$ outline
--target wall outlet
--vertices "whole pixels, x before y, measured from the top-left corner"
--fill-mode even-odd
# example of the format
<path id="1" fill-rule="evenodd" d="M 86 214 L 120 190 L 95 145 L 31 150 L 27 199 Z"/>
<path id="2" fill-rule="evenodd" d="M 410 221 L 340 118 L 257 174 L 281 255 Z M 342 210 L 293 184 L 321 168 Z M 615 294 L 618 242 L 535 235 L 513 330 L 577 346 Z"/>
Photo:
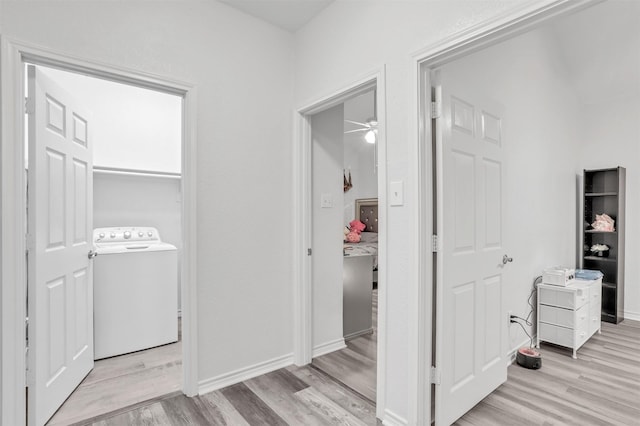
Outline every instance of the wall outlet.
<path id="1" fill-rule="evenodd" d="M 322 194 L 321 195 L 321 208 L 333 208 L 333 198 L 332 194 L 328 193 L 324 193 Z"/>
<path id="2" fill-rule="evenodd" d="M 508 311 L 507 312 L 507 323 L 510 324 L 511 324 L 511 319 L 512 311 L 510 310 Z"/>

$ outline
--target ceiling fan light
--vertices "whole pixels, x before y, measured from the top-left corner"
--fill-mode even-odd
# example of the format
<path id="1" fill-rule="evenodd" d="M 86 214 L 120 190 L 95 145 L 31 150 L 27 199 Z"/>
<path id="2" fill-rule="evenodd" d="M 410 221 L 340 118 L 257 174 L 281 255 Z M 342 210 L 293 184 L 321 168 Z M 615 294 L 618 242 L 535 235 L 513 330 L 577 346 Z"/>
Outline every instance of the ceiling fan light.
<path id="1" fill-rule="evenodd" d="M 364 138 L 367 143 L 374 144 L 376 141 L 376 134 L 374 130 L 368 130 L 365 134 Z"/>

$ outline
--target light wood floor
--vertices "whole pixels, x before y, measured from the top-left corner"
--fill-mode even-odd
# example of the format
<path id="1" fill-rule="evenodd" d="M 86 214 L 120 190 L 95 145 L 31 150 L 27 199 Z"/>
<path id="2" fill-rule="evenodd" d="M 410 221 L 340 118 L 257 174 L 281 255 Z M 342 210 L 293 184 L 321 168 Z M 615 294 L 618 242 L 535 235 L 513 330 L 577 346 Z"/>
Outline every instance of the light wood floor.
<path id="1" fill-rule="evenodd" d="M 377 321 L 378 289 L 373 290 L 372 305 L 373 333 L 355 338 L 346 342 L 347 348 L 324 355 L 313 359 L 312 365 L 361 394 L 372 402 L 376 401 L 377 348 Z"/>
<path id="2" fill-rule="evenodd" d="M 357 393 L 345 387 L 317 369 L 309 366 L 299 367 L 292 366 L 213 392 L 192 398 L 188 398 L 180 394 L 110 416 L 103 416 L 80 425 L 101 426 L 147 425 L 165 426 L 210 425 L 245 426 L 287 426 L 342 425 L 363 426 L 382 425 L 375 419 L 375 408 L 372 403 Z"/>
<path id="3" fill-rule="evenodd" d="M 578 352 L 578 360 L 572 359 L 570 350 L 552 345 L 541 344 L 542 366 L 541 370 L 529 370 L 514 364 L 508 368 L 508 381 L 487 397 L 455 423 L 460 426 L 479 425 L 640 425 L 640 322 L 626 320 L 617 325 L 602 323 L 602 335 L 595 334 Z"/>
<path id="4" fill-rule="evenodd" d="M 572 360 L 570 350 L 543 344 L 543 365 L 541 370 L 528 370 L 515 365 L 509 367 L 508 381 L 461 418 L 456 424 L 461 426 L 474 425 L 488 426 L 493 425 L 640 425 L 640 323 L 627 320 L 618 325 L 604 324 L 602 335 L 596 335 L 578 351 L 578 360 Z M 205 395 L 189 398 L 179 394 L 138 406 L 128 411 L 104 416 L 82 424 L 94 426 L 148 425 L 166 426 L 203 425 L 381 425 L 376 419 L 374 405 L 371 401 L 312 366 L 297 367 L 291 366 Z"/>
<path id="5" fill-rule="evenodd" d="M 181 390 L 182 386 L 182 344 L 180 340 L 179 342 L 129 354 L 96 361 L 94 368 L 54 415 L 46 425 L 50 426 L 68 425 L 128 407 L 155 398 Z"/>

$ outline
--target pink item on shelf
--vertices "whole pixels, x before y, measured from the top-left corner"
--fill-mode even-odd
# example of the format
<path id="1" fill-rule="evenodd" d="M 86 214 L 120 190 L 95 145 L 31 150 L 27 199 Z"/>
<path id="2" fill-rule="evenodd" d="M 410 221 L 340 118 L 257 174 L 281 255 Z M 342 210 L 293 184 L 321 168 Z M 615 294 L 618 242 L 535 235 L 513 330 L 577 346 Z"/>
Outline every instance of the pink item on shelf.
<path id="1" fill-rule="evenodd" d="M 351 231 L 346 237 L 346 241 L 352 243 L 356 243 L 360 242 L 361 238 L 360 234 L 359 233 L 355 231 Z"/>
<path id="2" fill-rule="evenodd" d="M 591 225 L 594 230 L 598 231 L 611 232 L 615 231 L 614 226 L 615 221 L 608 215 L 604 213 L 600 215 L 596 214 L 596 219 Z"/>
<path id="3" fill-rule="evenodd" d="M 356 219 L 353 219 L 349 224 L 350 226 L 350 230 L 353 232 L 361 233 L 366 227 L 366 225 L 360 221 Z"/>

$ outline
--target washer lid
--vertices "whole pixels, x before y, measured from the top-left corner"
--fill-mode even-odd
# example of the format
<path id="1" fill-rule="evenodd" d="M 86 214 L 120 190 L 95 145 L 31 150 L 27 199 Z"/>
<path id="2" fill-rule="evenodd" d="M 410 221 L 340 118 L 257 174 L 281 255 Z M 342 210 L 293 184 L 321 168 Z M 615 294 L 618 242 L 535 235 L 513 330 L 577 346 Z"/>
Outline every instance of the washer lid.
<path id="1" fill-rule="evenodd" d="M 159 243 L 147 244 L 143 243 L 137 244 L 104 244 L 101 246 L 96 245 L 95 252 L 100 255 L 111 254 L 127 254 L 144 253 L 166 251 L 177 251 L 176 247 L 168 243 L 161 242 Z"/>

